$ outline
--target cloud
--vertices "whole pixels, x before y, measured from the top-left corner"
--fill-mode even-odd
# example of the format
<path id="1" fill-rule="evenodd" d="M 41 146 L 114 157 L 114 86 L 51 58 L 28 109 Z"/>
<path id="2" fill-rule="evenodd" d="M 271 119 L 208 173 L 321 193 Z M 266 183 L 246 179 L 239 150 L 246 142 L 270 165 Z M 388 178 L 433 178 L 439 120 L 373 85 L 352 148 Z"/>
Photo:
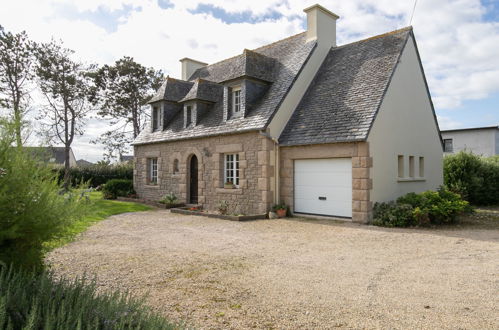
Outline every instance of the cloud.
<path id="1" fill-rule="evenodd" d="M 14 31 L 26 30 L 32 38 L 38 41 L 48 41 L 52 36 L 65 41 L 67 47 L 74 49 L 79 57 L 88 62 L 109 64 L 125 55 L 134 57 L 139 63 L 157 68 L 174 77 L 180 77 L 180 58 L 189 57 L 205 62 L 212 63 L 241 53 L 244 48 L 252 49 L 303 31 L 306 24 L 304 9 L 318 0 L 230 0 L 88 0 L 84 1 L 76 0 L 11 0 L 3 2 L 0 14 L 0 22 L 6 29 Z M 482 99 L 499 92 L 499 23 L 497 9 L 493 3 L 482 4 L 479 0 L 419 0 L 412 22 L 435 106 L 439 112 L 446 111 L 441 121 L 452 123 L 452 110 L 460 107 L 464 101 Z M 410 1 L 372 0 L 353 0 L 347 1 L 325 0 L 320 3 L 340 16 L 337 33 L 338 44 L 343 44 L 403 27 L 408 25 L 414 3 Z M 88 134 L 99 134 L 101 127 L 97 125 L 87 129 Z"/>

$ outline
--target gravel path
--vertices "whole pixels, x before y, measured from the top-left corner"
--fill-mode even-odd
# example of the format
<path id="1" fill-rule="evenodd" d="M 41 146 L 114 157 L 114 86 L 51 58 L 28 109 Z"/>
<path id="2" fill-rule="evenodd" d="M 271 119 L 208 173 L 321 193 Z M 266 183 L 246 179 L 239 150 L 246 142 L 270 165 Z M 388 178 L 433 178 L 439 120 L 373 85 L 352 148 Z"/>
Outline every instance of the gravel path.
<path id="1" fill-rule="evenodd" d="M 93 226 L 76 241 L 51 253 L 46 260 L 57 274 L 68 276 L 95 274 L 103 289 L 128 289 L 136 295 L 148 294 L 148 303 L 173 321 L 182 320 L 198 329 L 221 329 L 262 328 L 271 329 L 322 328 L 391 328 L 488 329 L 499 328 L 499 229 L 466 228 L 441 230 L 388 229 L 322 220 L 302 220 L 296 219 L 266 220 L 241 223 L 208 218 L 170 214 L 166 209 L 114 216 Z"/>

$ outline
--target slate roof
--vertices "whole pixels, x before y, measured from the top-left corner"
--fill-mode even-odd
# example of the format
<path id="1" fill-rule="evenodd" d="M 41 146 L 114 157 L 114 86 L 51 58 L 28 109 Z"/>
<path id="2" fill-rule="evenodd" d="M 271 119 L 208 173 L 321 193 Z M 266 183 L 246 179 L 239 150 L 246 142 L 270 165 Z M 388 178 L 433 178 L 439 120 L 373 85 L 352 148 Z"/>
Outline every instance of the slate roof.
<path id="1" fill-rule="evenodd" d="M 183 129 L 183 112 L 179 111 L 166 126 L 163 130 L 153 132 L 148 128 L 144 129 L 132 144 L 136 145 L 224 134 L 229 134 L 264 129 L 290 88 L 300 70 L 310 55 L 315 46 L 315 41 L 307 42 L 305 32 L 296 35 L 256 49 L 252 51 L 246 51 L 241 55 L 208 66 L 196 71 L 190 79 L 192 84 L 197 77 L 213 82 L 218 83 L 234 77 L 234 73 L 227 73 L 229 68 L 235 63 L 245 63 L 245 74 L 262 80 L 271 79 L 275 81 L 269 85 L 269 89 L 259 101 L 248 109 L 245 117 L 232 119 L 224 121 L 223 116 L 223 101 L 219 99 L 200 120 L 196 126 Z M 264 70 L 272 73 L 272 77 L 264 76 L 255 69 L 251 69 L 254 63 L 260 63 L 264 69 L 272 61 L 272 70 Z M 165 82 L 165 90 L 168 90 L 169 82 Z M 161 100 L 161 96 L 156 101 Z M 181 98 L 185 97 L 186 93 Z"/>
<path id="2" fill-rule="evenodd" d="M 200 69 L 196 70 L 190 78 L 201 78 L 208 79 L 215 82 L 221 82 L 228 81 L 245 76 L 255 78 L 269 82 L 275 81 L 274 80 L 275 59 L 264 55 L 258 52 L 245 49 L 242 54 Z"/>
<path id="3" fill-rule="evenodd" d="M 220 100 L 220 98 L 223 93 L 223 85 L 197 78 L 189 91 L 186 96 L 178 102 L 183 102 L 191 100 L 200 100 L 212 102 L 216 102 Z"/>
<path id="4" fill-rule="evenodd" d="M 365 140 L 367 136 L 392 75 L 412 28 L 408 27 L 385 34 L 331 49 L 315 77 L 284 130 L 279 139 L 280 145 L 301 145 Z"/>
<path id="5" fill-rule="evenodd" d="M 64 147 L 24 147 L 25 150 L 34 158 L 39 160 L 43 162 L 57 164 L 64 164 L 65 162 Z M 71 147 L 69 152 L 72 152 Z"/>
<path id="6" fill-rule="evenodd" d="M 167 77 L 164 82 L 153 97 L 148 103 L 152 103 L 163 100 L 177 102 L 183 98 L 189 91 L 193 87 L 193 82 L 180 80 L 168 77 Z"/>

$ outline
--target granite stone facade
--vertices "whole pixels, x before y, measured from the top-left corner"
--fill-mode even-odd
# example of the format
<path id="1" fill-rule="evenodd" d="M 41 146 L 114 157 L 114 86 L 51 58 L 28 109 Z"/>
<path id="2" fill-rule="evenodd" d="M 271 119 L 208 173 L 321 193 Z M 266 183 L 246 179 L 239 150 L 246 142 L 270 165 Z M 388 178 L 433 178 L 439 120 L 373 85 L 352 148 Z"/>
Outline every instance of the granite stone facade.
<path id="1" fill-rule="evenodd" d="M 158 201 L 166 194 L 172 192 L 183 202 L 189 201 L 189 166 L 192 155 L 198 158 L 198 186 L 199 202 L 205 209 L 215 211 L 221 200 L 229 202 L 229 213 L 238 214 L 262 214 L 268 212 L 274 203 L 275 195 L 275 167 L 276 151 L 274 142 L 261 134 L 253 132 L 234 135 L 135 146 L 135 159 L 134 184 L 139 198 Z M 366 223 L 372 219 L 372 203 L 369 198 L 372 185 L 370 170 L 372 163 L 367 142 L 344 143 L 286 147 L 279 148 L 280 172 L 280 190 L 281 200 L 287 204 L 293 213 L 294 193 L 293 189 L 294 159 L 331 158 L 343 158 L 347 157 L 352 159 L 352 221 Z M 240 170 L 240 186 L 235 189 L 224 189 L 223 182 L 224 154 L 239 154 Z M 147 158 L 158 158 L 158 185 L 147 185 Z"/>
<path id="2" fill-rule="evenodd" d="M 198 160 L 198 203 L 208 210 L 215 210 L 222 199 L 229 203 L 229 213 L 236 214 L 262 214 L 267 212 L 273 204 L 274 150 L 274 143 L 266 137 L 255 131 L 250 133 L 177 141 L 135 146 L 135 158 L 134 185 L 139 198 L 158 201 L 166 194 L 172 192 L 183 202 L 187 202 L 189 198 L 189 166 L 191 157 L 195 155 Z M 224 154 L 239 154 L 240 178 L 240 184 L 238 188 L 232 189 L 225 189 L 223 184 Z M 147 184 L 147 158 L 158 158 L 158 183 L 154 185 Z"/>

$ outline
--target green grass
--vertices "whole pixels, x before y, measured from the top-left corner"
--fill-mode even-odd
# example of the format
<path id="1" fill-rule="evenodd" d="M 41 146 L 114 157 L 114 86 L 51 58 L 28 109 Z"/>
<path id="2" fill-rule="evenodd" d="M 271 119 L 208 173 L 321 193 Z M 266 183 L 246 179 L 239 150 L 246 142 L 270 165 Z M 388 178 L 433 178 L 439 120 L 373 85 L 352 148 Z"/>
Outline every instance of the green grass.
<path id="1" fill-rule="evenodd" d="M 85 217 L 73 223 L 71 227 L 69 227 L 61 237 L 44 243 L 44 247 L 48 251 L 66 244 L 74 240 L 75 237 L 80 233 L 85 231 L 88 227 L 112 215 L 130 212 L 146 211 L 151 209 L 151 207 L 141 204 L 130 202 L 125 202 L 113 200 L 106 200 L 102 198 L 102 194 L 99 192 L 90 192 L 90 204 Z"/>

